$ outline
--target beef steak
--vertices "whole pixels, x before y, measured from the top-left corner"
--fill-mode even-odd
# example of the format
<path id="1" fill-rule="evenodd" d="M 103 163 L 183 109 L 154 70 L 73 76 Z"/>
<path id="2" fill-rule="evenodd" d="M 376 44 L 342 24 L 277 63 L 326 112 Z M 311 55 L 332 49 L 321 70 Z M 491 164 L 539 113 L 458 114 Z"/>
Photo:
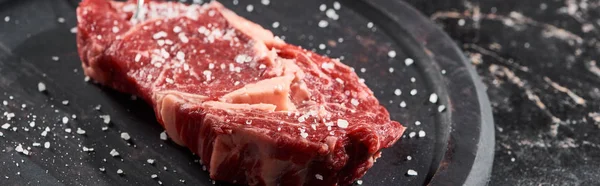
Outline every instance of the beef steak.
<path id="1" fill-rule="evenodd" d="M 211 179 L 251 185 L 348 185 L 363 175 L 380 155 L 380 150 L 394 144 L 404 131 L 404 127 L 389 118 L 389 114 L 368 88 L 349 67 L 339 62 L 284 42 L 260 26 L 240 17 L 217 2 L 201 5 L 188 5 L 172 2 L 146 1 L 140 19 L 131 19 L 136 2 L 120 2 L 105 0 L 83 0 L 77 10 L 78 25 L 77 44 L 85 74 L 102 84 L 127 93 L 138 95 L 153 106 L 157 119 L 174 142 L 187 147 L 202 158 L 202 162 L 209 170 Z"/>

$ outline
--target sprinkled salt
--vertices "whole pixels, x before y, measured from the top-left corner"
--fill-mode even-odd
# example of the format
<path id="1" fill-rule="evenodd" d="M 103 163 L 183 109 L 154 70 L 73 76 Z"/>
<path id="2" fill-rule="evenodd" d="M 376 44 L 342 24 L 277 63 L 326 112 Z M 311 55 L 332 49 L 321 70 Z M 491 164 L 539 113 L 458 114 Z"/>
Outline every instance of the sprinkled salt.
<path id="1" fill-rule="evenodd" d="M 33 128 L 33 126 L 34 128 L 36 124 L 35 123 L 35 122 L 31 122 L 30 121 L 29 126 Z"/>
<path id="2" fill-rule="evenodd" d="M 115 149 L 113 149 L 109 152 L 111 156 L 116 157 L 120 155 Z"/>
<path id="3" fill-rule="evenodd" d="M 70 29 L 70 32 L 74 34 L 77 33 L 77 27 L 74 27 Z"/>
<path id="4" fill-rule="evenodd" d="M 391 58 L 395 58 L 396 54 L 397 53 L 393 50 L 392 50 L 388 52 L 388 56 Z"/>
<path id="5" fill-rule="evenodd" d="M 5 16 L 4 20 L 5 22 L 9 22 L 10 21 L 10 17 L 9 16 Z"/>
<path id="6" fill-rule="evenodd" d="M 70 133 L 71 133 L 72 129 L 71 131 L 71 128 L 67 128 L 66 127 L 65 132 Z"/>
<path id="7" fill-rule="evenodd" d="M 128 133 L 124 132 L 122 133 L 120 134 L 122 135 L 120 135 L 123 140 L 127 141 L 131 139 L 130 135 Z"/>
<path id="8" fill-rule="evenodd" d="M 405 108 L 407 105 L 405 101 L 403 101 L 398 105 L 402 108 Z"/>
<path id="9" fill-rule="evenodd" d="M 328 21 L 324 20 L 320 20 L 318 23 L 318 25 L 320 28 L 324 28 L 328 26 L 329 22 L 328 24 Z"/>
<path id="10" fill-rule="evenodd" d="M 410 92 L 410 94 L 414 96 L 415 95 L 417 94 L 417 90 L 416 89 L 412 89 Z"/>
<path id="11" fill-rule="evenodd" d="M 261 0 L 261 4 L 262 4 L 266 6 L 270 4 L 270 0 Z"/>
<path id="12" fill-rule="evenodd" d="M 410 81 L 414 83 L 415 81 L 416 83 L 416 78 L 412 77 L 411 76 Z"/>
<path id="13" fill-rule="evenodd" d="M 167 137 L 166 131 L 164 131 L 160 133 L 160 139 L 163 140 L 167 140 L 168 136 Z"/>
<path id="14" fill-rule="evenodd" d="M 57 20 L 59 23 L 64 23 L 65 22 L 65 18 L 61 17 L 58 17 Z"/>
<path id="15" fill-rule="evenodd" d="M 362 180 L 358 180 L 355 182 L 359 185 L 362 185 L 363 181 Z"/>
<path id="16" fill-rule="evenodd" d="M 366 71 L 366 69 L 365 68 L 361 68 L 360 71 L 361 73 L 365 73 Z"/>
<path id="17" fill-rule="evenodd" d="M 37 147 L 41 146 L 41 144 L 37 142 L 34 142 L 32 145 L 32 146 Z"/>
<path id="18" fill-rule="evenodd" d="M 367 25 L 368 28 L 372 28 L 374 25 L 372 22 L 368 22 Z"/>
<path id="19" fill-rule="evenodd" d="M 415 125 L 417 126 L 421 125 L 421 122 L 419 121 L 415 121 Z"/>
<path id="20" fill-rule="evenodd" d="M 252 12 L 254 10 L 254 6 L 250 4 L 248 5 L 247 5 L 246 9 L 248 12 Z"/>
<path id="21" fill-rule="evenodd" d="M 273 22 L 272 25 L 273 28 L 278 28 L 280 25 L 280 23 L 278 22 Z"/>
<path id="22" fill-rule="evenodd" d="M 339 15 L 337 14 L 335 10 L 331 9 L 328 9 L 325 14 L 326 14 L 327 17 L 333 19 L 333 20 L 337 20 L 339 19 Z"/>
<path id="23" fill-rule="evenodd" d="M 122 169 L 118 169 L 117 172 L 117 174 L 121 175 L 122 173 L 123 175 L 123 170 Z"/>
<path id="24" fill-rule="evenodd" d="M 49 142 L 45 142 L 44 144 L 44 148 L 48 149 L 49 147 L 50 149 L 50 143 Z"/>
<path id="25" fill-rule="evenodd" d="M 155 160 L 153 159 L 147 159 L 147 163 L 152 164 L 154 164 Z"/>
<path id="26" fill-rule="evenodd" d="M 319 44 L 318 48 L 319 46 L 319 49 L 323 50 L 327 47 L 326 46 L 325 44 Z"/>
<path id="27" fill-rule="evenodd" d="M 394 72 L 394 68 L 390 67 L 389 70 L 390 73 L 393 73 Z"/>
<path id="28" fill-rule="evenodd" d="M 81 135 L 86 134 L 86 131 L 80 128 L 77 128 L 76 133 Z"/>
<path id="29" fill-rule="evenodd" d="M 65 117 L 62 118 L 62 122 L 63 124 L 67 124 L 69 122 L 69 118 L 65 116 Z"/>
<path id="30" fill-rule="evenodd" d="M 441 73 L 442 74 L 446 74 L 446 70 L 442 70 Z"/>
<path id="31" fill-rule="evenodd" d="M 334 9 L 339 10 L 341 8 L 341 4 L 337 1 L 334 1 L 333 4 Z"/>
<path id="32" fill-rule="evenodd" d="M 406 58 L 404 62 L 406 66 L 409 66 L 413 64 L 414 62 L 415 61 L 411 58 Z"/>
<path id="33" fill-rule="evenodd" d="M 106 169 L 103 167 L 102 167 L 98 169 L 102 172 L 105 172 Z"/>
<path id="34" fill-rule="evenodd" d="M 324 4 L 322 4 L 319 6 L 319 10 L 321 11 L 325 11 L 327 8 L 328 7 Z"/>
<path id="35" fill-rule="evenodd" d="M 418 137 L 425 137 L 426 135 L 425 131 L 421 130 L 418 132 Z"/>
<path id="36" fill-rule="evenodd" d="M 351 99 L 351 101 L 350 101 L 352 105 L 357 106 L 359 105 L 359 101 L 356 99 Z"/>
<path id="37" fill-rule="evenodd" d="M 341 128 L 347 128 L 349 124 L 349 122 L 343 119 L 338 119 L 337 122 L 337 126 Z"/>
<path id="38" fill-rule="evenodd" d="M 69 101 L 67 100 L 63 100 L 61 103 L 64 105 L 68 105 L 69 103 Z"/>
<path id="39" fill-rule="evenodd" d="M 45 92 L 46 90 L 46 85 L 44 83 L 40 82 L 38 84 L 38 91 L 41 92 Z"/>
<path id="40" fill-rule="evenodd" d="M 154 40 L 159 39 L 165 37 L 169 34 L 165 33 L 167 32 L 162 31 L 158 32 L 154 34 L 153 33 L 153 37 L 152 35 L 153 39 L 156 39 Z"/>
<path id="41" fill-rule="evenodd" d="M 137 53 L 134 59 L 135 62 L 139 62 L 142 56 L 142 55 L 138 53 L 138 55 Z"/>
<path id="42" fill-rule="evenodd" d="M 315 174 L 315 178 L 319 180 L 323 180 L 323 176 L 319 174 Z"/>
<path id="43" fill-rule="evenodd" d="M 82 146 L 82 150 L 85 152 L 93 152 L 94 150 L 94 148 L 89 148 L 84 146 L 83 148 Z"/>
<path id="44" fill-rule="evenodd" d="M 153 179 L 157 178 L 158 176 L 156 174 L 152 174 L 151 177 Z"/>
<path id="45" fill-rule="evenodd" d="M 433 93 L 432 93 L 429 98 L 429 101 L 432 103 L 437 103 L 438 99 L 438 98 L 437 94 Z"/>
<path id="46" fill-rule="evenodd" d="M 439 107 L 438 105 L 438 112 L 442 112 L 445 111 L 446 107 L 444 105 L 440 105 Z"/>
<path id="47" fill-rule="evenodd" d="M 178 26 L 174 26 L 173 28 L 173 32 L 176 33 L 178 33 L 182 31 L 182 28 Z"/>
<path id="48" fill-rule="evenodd" d="M 416 136 L 416 133 L 414 132 L 410 132 L 409 135 L 410 138 L 412 138 Z"/>
<path id="49" fill-rule="evenodd" d="M 416 176 L 419 174 L 414 170 L 410 169 L 407 171 L 407 175 L 410 176 Z"/>
<path id="50" fill-rule="evenodd" d="M 114 33 L 118 33 L 120 29 L 116 26 L 115 26 L 113 27 L 112 28 L 112 32 Z"/>
<path id="51" fill-rule="evenodd" d="M 1 131 L 0 133 L 0 137 L 3 137 L 4 135 Z"/>
<path id="52" fill-rule="evenodd" d="M 411 156 L 407 156 L 406 159 L 408 161 L 412 160 L 412 157 Z"/>
<path id="53" fill-rule="evenodd" d="M 394 93 L 396 96 L 400 96 L 402 93 L 400 89 L 395 89 Z"/>
<path id="54" fill-rule="evenodd" d="M 110 115 L 100 115 L 99 117 L 103 119 L 103 121 L 105 124 L 109 124 L 111 120 Z M 97 110 L 99 110 L 98 108 Z"/>

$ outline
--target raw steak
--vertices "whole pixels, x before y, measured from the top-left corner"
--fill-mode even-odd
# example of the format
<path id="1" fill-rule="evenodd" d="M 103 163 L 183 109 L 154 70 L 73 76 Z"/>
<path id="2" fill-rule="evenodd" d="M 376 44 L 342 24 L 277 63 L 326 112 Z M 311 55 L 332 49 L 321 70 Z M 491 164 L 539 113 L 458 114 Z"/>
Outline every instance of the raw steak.
<path id="1" fill-rule="evenodd" d="M 135 9 L 134 2 L 116 2 L 104 0 L 84 0 L 77 10 L 78 22 L 77 43 L 85 74 L 102 84 L 127 93 L 138 95 L 153 106 L 157 119 L 175 143 L 186 146 L 200 157 L 209 170 L 211 179 L 251 185 L 348 185 L 365 174 L 379 156 L 382 148 L 389 147 L 397 141 L 405 129 L 398 122 L 390 120 L 388 111 L 381 105 L 368 88 L 349 67 L 339 62 L 284 42 L 260 26 L 240 17 L 217 2 L 204 5 L 185 5 L 180 3 L 147 1 L 139 19 L 130 20 Z"/>

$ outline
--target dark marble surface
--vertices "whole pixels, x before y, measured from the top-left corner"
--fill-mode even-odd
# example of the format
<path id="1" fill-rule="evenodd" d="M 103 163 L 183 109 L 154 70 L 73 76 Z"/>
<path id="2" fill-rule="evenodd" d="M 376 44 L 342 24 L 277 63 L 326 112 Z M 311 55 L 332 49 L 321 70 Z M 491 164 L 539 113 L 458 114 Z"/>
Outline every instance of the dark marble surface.
<path id="1" fill-rule="evenodd" d="M 474 1 L 452 0 L 443 1 L 435 0 L 407 0 L 442 27 L 462 48 L 482 78 L 492 103 L 496 126 L 496 147 L 494 167 L 490 185 L 600 185 L 600 64 L 595 61 L 599 55 L 600 1 L 584 0 L 488 0 Z"/>

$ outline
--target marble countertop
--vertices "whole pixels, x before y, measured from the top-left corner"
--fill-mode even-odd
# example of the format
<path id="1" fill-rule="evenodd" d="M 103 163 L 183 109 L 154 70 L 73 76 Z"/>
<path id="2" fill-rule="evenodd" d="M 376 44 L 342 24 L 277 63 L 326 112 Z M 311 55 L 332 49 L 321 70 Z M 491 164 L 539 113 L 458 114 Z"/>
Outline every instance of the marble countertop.
<path id="1" fill-rule="evenodd" d="M 458 43 L 477 70 L 487 88 L 487 92 L 491 101 L 496 125 L 496 145 L 494 165 L 490 185 L 600 185 L 600 92 L 600 62 L 596 62 L 600 53 L 600 2 L 583 0 L 482 0 L 478 1 L 456 0 L 439 1 L 435 0 L 407 0 L 441 27 Z"/>

